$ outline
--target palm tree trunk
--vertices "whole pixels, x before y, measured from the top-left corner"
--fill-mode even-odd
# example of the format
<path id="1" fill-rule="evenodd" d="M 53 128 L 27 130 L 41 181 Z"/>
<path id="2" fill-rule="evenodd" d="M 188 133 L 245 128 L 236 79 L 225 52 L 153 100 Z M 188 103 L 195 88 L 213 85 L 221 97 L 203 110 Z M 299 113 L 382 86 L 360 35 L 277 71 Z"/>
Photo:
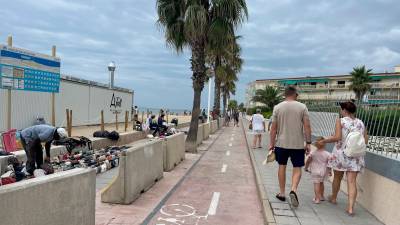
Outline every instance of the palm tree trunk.
<path id="1" fill-rule="evenodd" d="M 220 116 L 220 105 L 221 91 L 220 84 L 221 86 L 221 82 L 216 76 L 215 80 L 214 95 L 214 105 L 213 109 L 215 117 L 218 117 Z M 215 119 L 217 118 L 213 118 Z"/>
<path id="2" fill-rule="evenodd" d="M 226 115 L 226 111 L 227 97 L 226 93 L 223 93 L 223 114 L 224 118 Z"/>
<path id="3" fill-rule="evenodd" d="M 188 134 L 186 141 L 186 152 L 197 153 L 197 138 L 199 118 L 200 113 L 201 93 L 203 89 L 206 78 L 205 59 L 205 54 L 204 52 L 205 46 L 203 41 L 197 41 L 191 45 L 192 47 L 192 56 L 191 60 L 193 75 L 192 75 L 194 94 L 193 102 L 192 115 L 190 126 Z"/>
<path id="4" fill-rule="evenodd" d="M 215 61 L 214 70 L 215 77 L 214 82 L 215 80 L 214 91 L 214 108 L 213 106 L 214 115 L 215 117 L 219 117 L 220 115 L 220 101 L 221 95 L 220 97 L 221 91 L 221 82 L 219 78 L 216 74 L 217 74 L 217 69 L 220 65 L 221 64 L 219 56 L 217 56 Z M 213 118 L 215 119 L 217 118 Z"/>

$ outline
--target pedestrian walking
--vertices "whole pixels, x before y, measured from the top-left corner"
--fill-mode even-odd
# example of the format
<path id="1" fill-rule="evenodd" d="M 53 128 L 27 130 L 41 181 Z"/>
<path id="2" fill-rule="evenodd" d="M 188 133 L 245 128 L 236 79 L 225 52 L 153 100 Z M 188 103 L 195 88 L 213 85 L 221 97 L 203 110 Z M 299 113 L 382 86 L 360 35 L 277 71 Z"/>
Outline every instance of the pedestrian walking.
<path id="1" fill-rule="evenodd" d="M 364 146 L 368 143 L 368 138 L 367 131 L 363 122 L 359 119 L 355 117 L 356 110 L 357 110 L 356 106 L 353 102 L 349 101 L 340 104 L 342 118 L 336 121 L 336 128 L 334 136 L 326 138 L 323 142 L 326 143 L 336 143 L 332 152 L 332 157 L 328 164 L 334 171 L 334 178 L 332 184 L 332 194 L 329 198 L 329 201 L 335 205 L 337 202 L 337 196 L 340 189 L 341 181 L 345 172 L 347 177 L 348 197 L 348 203 L 346 211 L 350 216 L 354 216 L 354 206 L 357 195 L 356 181 L 358 173 L 364 169 L 365 163 L 364 155 L 367 148 L 363 147 L 364 154 L 358 155 L 351 155 L 351 151 L 348 151 L 354 143 L 360 143 Z M 356 141 L 357 136 L 362 139 Z"/>
<path id="2" fill-rule="evenodd" d="M 317 149 L 311 152 L 306 161 L 305 166 L 305 171 L 310 172 L 314 186 L 314 191 L 315 195 L 312 202 L 319 205 L 320 201 L 325 201 L 324 192 L 324 182 L 328 176 L 332 176 L 331 167 L 330 169 L 327 165 L 331 155 L 325 148 L 325 143 L 323 142 L 324 138 L 319 136 L 314 144 Z"/>
<path id="3" fill-rule="evenodd" d="M 301 169 L 304 165 L 305 161 L 305 154 L 310 152 L 311 136 L 311 130 L 308 110 L 305 105 L 297 101 L 298 94 L 296 88 L 293 86 L 288 86 L 285 90 L 285 100 L 274 107 L 273 111 L 270 135 L 270 151 L 275 151 L 276 159 L 279 165 L 278 176 L 280 191 L 275 197 L 282 201 L 286 201 L 285 193 L 286 177 L 286 170 L 288 159 L 290 158 L 293 166 L 292 175 L 292 181 L 291 190 L 289 194 L 292 206 L 296 207 L 300 204 L 297 195 L 297 190 L 301 177 Z"/>
<path id="4" fill-rule="evenodd" d="M 260 109 L 256 109 L 256 114 L 254 114 L 251 118 L 250 122 L 252 127 L 252 129 L 254 136 L 253 140 L 253 144 L 252 148 L 255 149 L 257 145 L 256 145 L 258 142 L 258 148 L 262 148 L 262 144 L 261 146 L 262 140 L 262 134 L 265 133 L 266 128 L 265 123 L 265 119 L 263 115 L 262 116 L 261 111 Z"/>

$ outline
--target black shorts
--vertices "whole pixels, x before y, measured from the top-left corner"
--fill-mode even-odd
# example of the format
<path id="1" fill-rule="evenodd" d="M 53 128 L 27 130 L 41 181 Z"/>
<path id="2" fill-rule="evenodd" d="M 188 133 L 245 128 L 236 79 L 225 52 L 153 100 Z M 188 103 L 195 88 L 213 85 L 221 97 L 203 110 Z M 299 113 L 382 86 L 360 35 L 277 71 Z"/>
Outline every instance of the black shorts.
<path id="1" fill-rule="evenodd" d="M 303 167 L 305 164 L 305 150 L 303 149 L 288 149 L 277 147 L 275 147 L 275 149 L 276 161 L 277 161 L 279 165 L 287 165 L 288 159 L 290 158 L 293 165 L 293 167 Z"/>

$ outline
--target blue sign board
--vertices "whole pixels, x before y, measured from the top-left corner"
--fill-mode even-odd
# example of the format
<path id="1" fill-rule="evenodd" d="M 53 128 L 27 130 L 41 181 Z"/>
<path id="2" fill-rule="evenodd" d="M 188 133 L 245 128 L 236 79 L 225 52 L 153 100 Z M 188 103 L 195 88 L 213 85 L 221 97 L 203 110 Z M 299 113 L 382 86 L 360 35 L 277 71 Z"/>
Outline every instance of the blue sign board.
<path id="1" fill-rule="evenodd" d="M 0 45 L 0 88 L 18 90 L 46 92 L 59 92 L 60 80 L 60 60 L 57 58 L 39 54 L 24 50 Z"/>

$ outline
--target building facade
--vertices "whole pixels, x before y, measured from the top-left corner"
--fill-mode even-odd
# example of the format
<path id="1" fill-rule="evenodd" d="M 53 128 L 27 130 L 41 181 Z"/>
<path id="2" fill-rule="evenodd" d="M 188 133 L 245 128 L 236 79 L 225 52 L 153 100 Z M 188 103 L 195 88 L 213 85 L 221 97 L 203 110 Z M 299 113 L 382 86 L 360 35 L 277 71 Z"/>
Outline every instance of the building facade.
<path id="1" fill-rule="evenodd" d="M 125 111 L 132 110 L 134 94 L 133 90 L 118 87 L 110 88 L 108 84 L 104 84 L 69 76 L 62 76 L 60 82 L 60 88 L 59 93 L 55 93 L 54 105 L 55 115 L 55 125 L 61 127 L 66 127 L 66 108 L 73 111 L 72 126 L 93 125 L 100 124 L 101 120 L 101 111 L 103 111 L 104 119 L 105 124 L 115 122 L 116 117 L 115 114 L 119 114 L 119 121 L 124 121 Z M 0 89 L 0 132 L 8 130 L 8 124 L 7 119 L 8 110 L 11 110 L 10 121 L 11 128 L 22 129 L 34 124 L 37 117 L 43 117 L 47 123 L 51 123 L 52 119 L 52 93 L 43 92 L 13 90 L 9 92 L 5 89 Z M 8 105 L 8 94 L 11 94 L 10 101 L 11 105 Z"/>
<path id="2" fill-rule="evenodd" d="M 295 85 L 299 91 L 299 100 L 338 100 L 355 98 L 354 92 L 350 90 L 351 80 L 351 75 L 335 75 L 333 76 L 307 77 L 286 78 L 280 79 L 269 79 L 257 80 L 248 84 L 246 91 L 245 99 L 247 108 L 262 106 L 262 104 L 251 101 L 257 89 L 263 89 L 267 86 L 271 86 L 283 91 L 286 86 L 291 85 Z M 371 75 L 371 89 L 365 96 L 364 100 L 370 103 L 377 101 L 381 102 L 388 101 L 392 102 L 395 101 L 400 101 L 400 67 L 396 67 L 394 73 L 376 73 Z"/>

